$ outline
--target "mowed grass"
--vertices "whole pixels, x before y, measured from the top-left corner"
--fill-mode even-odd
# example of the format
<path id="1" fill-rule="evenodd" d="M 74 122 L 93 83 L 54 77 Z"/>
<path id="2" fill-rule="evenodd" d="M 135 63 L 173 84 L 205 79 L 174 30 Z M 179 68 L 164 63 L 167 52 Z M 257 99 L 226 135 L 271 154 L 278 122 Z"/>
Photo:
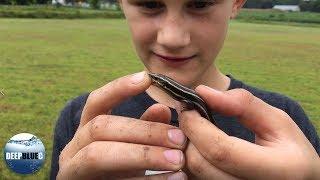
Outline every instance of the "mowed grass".
<path id="1" fill-rule="evenodd" d="M 127 25 L 123 19 L 112 20 L 102 19 L 82 20 L 0 19 L 0 89 L 5 93 L 5 97 L 0 98 L 0 143 L 3 149 L 7 140 L 16 133 L 27 132 L 31 133 L 41 138 L 45 145 L 47 154 L 45 166 L 36 174 L 29 176 L 19 176 L 8 170 L 1 154 L 0 173 L 0 179 L 47 179 L 50 169 L 53 130 L 57 117 L 67 101 L 81 94 L 95 89 L 118 77 L 142 70 L 143 66 L 136 55 L 132 45 Z M 255 86 L 284 94 L 298 101 L 302 106 L 320 133 L 320 111 L 319 107 L 320 101 L 320 80 L 319 76 L 320 62 L 320 28 L 311 27 L 253 24 L 234 21 L 230 25 L 229 33 L 223 50 L 218 59 L 218 63 L 222 71 Z"/>

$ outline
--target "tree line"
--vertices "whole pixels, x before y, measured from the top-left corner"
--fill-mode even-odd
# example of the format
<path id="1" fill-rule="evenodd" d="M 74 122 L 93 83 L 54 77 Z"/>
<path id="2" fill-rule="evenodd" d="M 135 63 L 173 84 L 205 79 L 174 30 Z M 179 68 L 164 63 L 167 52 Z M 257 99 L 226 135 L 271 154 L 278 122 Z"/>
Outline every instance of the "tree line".
<path id="1" fill-rule="evenodd" d="M 24 5 L 45 4 L 52 4 L 52 0 L 0 0 L 0 5 Z M 86 2 L 91 4 L 93 2 L 91 1 L 96 1 L 98 3 L 102 2 L 109 3 L 117 3 L 117 0 L 63 0 L 68 4 L 75 4 L 81 2 Z"/>
<path id="2" fill-rule="evenodd" d="M 275 5 L 299 5 L 300 9 L 303 11 L 307 11 L 320 12 L 320 0 L 247 0 L 247 1 L 244 7 L 247 8 L 267 9 L 271 8 Z M 53 0 L 0 0 L 0 4 L 11 5 L 23 5 L 42 4 L 51 4 Z M 92 8 L 99 8 L 99 3 L 101 2 L 105 2 L 116 3 L 117 0 L 65 0 L 66 3 L 69 3 L 74 4 L 81 1 L 82 2 L 84 1 L 90 3 Z"/>
<path id="3" fill-rule="evenodd" d="M 301 11 L 307 11 L 320 12 L 320 0 L 247 0 L 247 1 L 244 7 L 247 8 L 267 9 L 271 8 L 275 5 L 299 5 Z"/>
<path id="4" fill-rule="evenodd" d="M 0 4 L 5 5 L 26 5 L 41 4 L 49 4 L 53 1 L 51 0 L 0 0 Z"/>

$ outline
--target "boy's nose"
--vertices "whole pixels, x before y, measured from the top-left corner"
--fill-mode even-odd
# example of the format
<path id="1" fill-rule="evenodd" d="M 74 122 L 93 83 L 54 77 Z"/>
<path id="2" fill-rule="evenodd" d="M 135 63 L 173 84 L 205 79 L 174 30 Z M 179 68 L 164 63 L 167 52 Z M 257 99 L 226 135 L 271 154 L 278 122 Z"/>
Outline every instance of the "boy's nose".
<path id="1" fill-rule="evenodd" d="M 181 20 L 173 19 L 169 20 L 166 20 L 165 23 L 162 24 L 157 34 L 157 43 L 168 48 L 169 49 L 177 49 L 182 48 L 190 44 L 190 35 L 186 28 L 183 27 L 183 23 L 178 23 L 182 21 Z"/>

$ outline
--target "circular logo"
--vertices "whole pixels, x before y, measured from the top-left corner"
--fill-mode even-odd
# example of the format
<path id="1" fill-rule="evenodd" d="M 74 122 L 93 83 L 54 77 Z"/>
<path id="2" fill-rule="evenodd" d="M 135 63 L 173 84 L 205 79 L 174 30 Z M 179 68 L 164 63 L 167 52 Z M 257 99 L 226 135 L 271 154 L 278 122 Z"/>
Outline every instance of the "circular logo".
<path id="1" fill-rule="evenodd" d="M 44 163 L 45 159 L 45 148 L 43 144 L 40 139 L 33 135 L 28 133 L 21 133 L 12 137 L 7 143 L 4 150 L 4 154 L 7 165 L 7 166 L 15 172 L 21 174 L 30 174 L 35 172 L 39 170 Z"/>

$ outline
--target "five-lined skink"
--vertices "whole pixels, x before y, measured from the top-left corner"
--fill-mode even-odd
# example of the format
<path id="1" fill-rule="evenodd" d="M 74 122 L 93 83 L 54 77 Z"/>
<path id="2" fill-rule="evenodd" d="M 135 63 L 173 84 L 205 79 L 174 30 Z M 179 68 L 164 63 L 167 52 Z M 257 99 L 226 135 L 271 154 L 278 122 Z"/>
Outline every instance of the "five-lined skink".
<path id="1" fill-rule="evenodd" d="M 187 107 L 187 109 L 194 109 L 198 111 L 202 117 L 206 118 L 214 124 L 215 124 L 215 122 L 212 116 L 211 112 L 208 108 L 208 107 L 204 101 L 201 97 L 197 95 L 195 91 L 182 85 L 170 78 L 164 75 L 160 74 L 153 73 L 149 73 L 149 75 L 154 85 L 160 88 L 170 95 L 171 97 L 180 102 L 184 103 Z"/>

